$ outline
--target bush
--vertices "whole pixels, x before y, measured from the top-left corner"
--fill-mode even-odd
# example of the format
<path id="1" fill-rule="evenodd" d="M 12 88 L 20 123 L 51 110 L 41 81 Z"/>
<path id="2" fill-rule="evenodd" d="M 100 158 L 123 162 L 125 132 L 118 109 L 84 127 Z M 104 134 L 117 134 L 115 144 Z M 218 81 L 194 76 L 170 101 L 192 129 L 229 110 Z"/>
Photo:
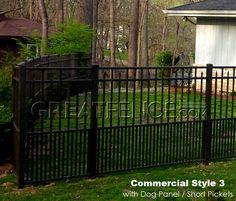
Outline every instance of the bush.
<path id="1" fill-rule="evenodd" d="M 0 105 L 0 122 L 10 122 L 13 116 L 11 109 L 12 108 L 8 105 Z"/>
<path id="2" fill-rule="evenodd" d="M 172 52 L 168 51 L 163 51 L 159 52 L 156 56 L 156 65 L 159 66 L 165 66 L 169 67 L 172 66 L 172 62 L 173 56 Z M 159 77 L 170 77 L 170 72 L 172 71 L 168 68 L 164 69 L 161 69 L 159 73 Z"/>
<path id="3" fill-rule="evenodd" d="M 168 51 L 162 51 L 158 53 L 156 57 L 156 64 L 159 66 L 172 66 L 172 62 L 173 56 L 172 52 Z"/>
<path id="4" fill-rule="evenodd" d="M 0 50 L 0 71 L 3 68 L 12 68 L 12 65 L 15 61 L 16 63 L 16 58 L 15 53 L 5 50 Z"/>
<path id="5" fill-rule="evenodd" d="M 86 25 L 81 24 L 77 22 L 69 22 L 71 23 L 62 24 L 60 27 L 60 32 L 53 33 L 49 38 L 48 43 L 48 48 L 47 52 L 50 54 L 67 54 L 84 53 L 88 53 L 91 46 L 92 34 L 92 30 Z"/>
<path id="6" fill-rule="evenodd" d="M 10 121 L 11 117 L 12 119 L 11 106 L 12 88 L 11 81 L 12 83 L 11 74 L 11 69 L 7 68 L 3 68 L 1 69 L 0 70 L 0 121 Z"/>
<path id="7" fill-rule="evenodd" d="M 71 22 L 63 24 L 59 25 L 60 31 L 52 33 L 49 37 L 48 40 L 48 45 L 45 53 L 49 55 L 52 54 L 78 54 L 78 53 L 87 55 L 89 52 L 91 45 L 91 44 L 93 33 L 92 29 L 91 29 L 86 25 L 76 22 Z M 20 56 L 17 58 L 18 62 L 23 61 L 28 58 L 32 58 L 35 57 L 35 52 L 31 49 L 24 43 L 18 40 L 17 39 L 17 44 L 18 44 L 20 48 L 19 53 L 20 51 Z M 38 46 L 39 48 L 41 45 L 41 41 L 40 37 L 37 33 L 33 33 L 30 40 L 29 41 L 30 44 L 34 44 Z"/>
<path id="8" fill-rule="evenodd" d="M 15 63 L 20 63 L 22 61 L 26 60 L 26 59 L 35 57 L 36 53 L 35 55 L 35 52 L 30 49 L 27 44 L 24 43 L 20 41 L 17 41 L 17 43 L 19 47 L 20 56 L 17 58 L 16 59 L 17 62 Z M 35 40 L 31 40 L 33 41 L 29 41 L 29 44 L 36 44 L 39 48 L 39 44 L 36 43 Z"/>

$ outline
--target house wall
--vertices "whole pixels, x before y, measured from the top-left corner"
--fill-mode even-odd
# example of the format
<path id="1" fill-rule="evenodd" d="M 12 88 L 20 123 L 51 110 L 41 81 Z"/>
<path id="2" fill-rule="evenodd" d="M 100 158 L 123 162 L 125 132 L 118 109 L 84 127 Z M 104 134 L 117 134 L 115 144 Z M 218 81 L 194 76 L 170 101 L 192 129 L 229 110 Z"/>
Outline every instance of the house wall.
<path id="1" fill-rule="evenodd" d="M 236 18 L 198 18 L 197 23 L 196 37 L 196 41 L 195 66 L 204 66 L 209 63 L 215 66 L 236 66 Z M 219 77 L 218 79 L 213 79 L 212 87 L 213 93 L 219 93 L 227 91 L 231 92 L 236 89 L 236 82 L 230 79 L 229 80 L 225 79 L 221 81 L 220 77 L 234 76 L 232 68 L 225 68 L 222 73 L 222 69 L 213 68 L 213 77 Z M 201 80 L 197 79 L 194 84 L 195 84 L 197 91 L 201 90 L 204 92 L 206 88 L 206 84 L 205 81 L 201 82 Z M 197 72 L 197 77 L 206 76 L 206 69 L 199 69 Z M 195 73 L 193 71 L 193 76 Z M 217 87 L 215 90 L 215 86 Z"/>
<path id="2" fill-rule="evenodd" d="M 197 22 L 196 39 L 196 48 L 195 61 L 195 65 L 206 65 L 207 63 L 211 63 L 215 66 L 236 66 L 236 18 L 198 18 Z"/>
<path id="3" fill-rule="evenodd" d="M 231 78 L 236 76 L 236 70 L 233 70 L 233 68 L 221 68 L 217 67 L 212 69 L 212 93 L 215 94 L 221 94 L 221 91 L 225 96 L 225 92 L 235 92 L 236 90 L 236 80 Z M 192 84 L 194 84 L 197 90 L 198 91 L 202 91 L 204 94 L 206 90 L 206 68 L 203 68 L 199 67 L 195 73 L 195 68 L 192 72 L 193 77 L 197 77 L 193 80 Z M 200 79 L 203 78 L 202 80 Z"/>

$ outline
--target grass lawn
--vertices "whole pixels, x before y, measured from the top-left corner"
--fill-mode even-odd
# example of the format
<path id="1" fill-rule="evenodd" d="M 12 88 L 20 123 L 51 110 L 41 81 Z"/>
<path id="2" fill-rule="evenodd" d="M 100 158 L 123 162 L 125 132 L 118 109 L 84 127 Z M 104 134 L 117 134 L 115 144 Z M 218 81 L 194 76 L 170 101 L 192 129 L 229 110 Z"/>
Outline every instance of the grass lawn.
<path id="1" fill-rule="evenodd" d="M 99 127 L 103 127 L 127 125 L 136 125 L 165 122 L 176 122 L 194 120 L 201 120 L 205 119 L 206 106 L 205 105 L 205 95 L 200 93 L 200 95 L 193 91 L 188 91 L 188 88 L 183 91 L 172 91 L 168 93 L 168 88 L 164 87 L 163 93 L 160 91 L 153 91 L 156 89 L 150 89 L 150 91 L 144 90 L 143 92 L 130 90 L 129 92 L 125 92 L 125 89 L 117 89 L 112 92 L 104 90 L 99 92 L 97 107 L 97 118 Z M 52 104 L 50 109 L 43 119 L 36 122 L 35 127 L 36 130 L 44 129 L 45 131 L 50 130 L 58 130 L 60 126 L 61 129 L 90 128 L 91 107 L 90 103 L 92 94 L 88 93 L 86 95 L 82 94 L 75 96 L 64 102 Z M 232 97 L 224 97 L 212 96 L 212 119 L 223 118 L 232 118 L 236 117 L 234 110 L 236 102 Z"/>
<path id="2" fill-rule="evenodd" d="M 165 164 L 186 162 L 193 161 L 201 161 L 202 157 L 203 143 L 203 125 L 202 121 L 197 122 L 191 117 L 166 118 L 162 116 L 156 119 L 144 115 L 142 102 L 145 101 L 148 103 L 157 102 L 156 108 L 152 108 L 154 114 L 164 113 L 164 105 L 165 101 L 177 102 L 170 106 L 171 115 L 176 115 L 182 107 L 186 110 L 181 115 L 185 115 L 188 108 L 197 108 L 199 116 L 196 120 L 200 120 L 204 119 L 204 104 L 205 95 L 199 96 L 194 92 L 182 91 L 176 91 L 172 93 L 166 92 L 170 89 L 165 88 L 165 94 L 154 90 L 139 91 L 126 93 L 120 89 L 116 90 L 112 97 L 110 91 L 99 92 L 98 102 L 119 102 L 123 101 L 132 103 L 129 105 L 133 110 L 133 115 L 129 113 L 127 118 L 119 118 L 118 105 L 114 104 L 108 118 L 104 117 L 107 113 L 108 108 L 100 105 L 101 114 L 105 114 L 98 118 L 97 150 L 97 172 L 106 174 L 108 172 L 131 169 L 139 167 L 151 167 Z M 60 109 L 55 109 L 55 113 L 59 111 L 59 115 L 55 114 L 47 118 L 38 121 L 33 131 L 45 131 L 44 135 L 35 135 L 34 132 L 27 134 L 26 144 L 25 165 L 25 177 L 26 181 L 39 181 L 58 178 L 63 178 L 76 175 L 86 175 L 87 171 L 88 145 L 88 128 L 90 128 L 90 110 L 91 105 L 83 103 L 91 101 L 91 94 L 80 94 L 70 98 L 71 105 Z M 213 144 L 211 157 L 215 159 L 224 157 L 227 158 L 236 156 L 236 121 L 221 121 L 219 122 L 213 122 Z M 230 99 L 223 100 L 223 98 L 213 97 L 212 106 L 213 113 L 217 118 L 227 116 L 226 114 L 233 115 L 230 111 L 234 102 Z M 163 122 L 169 122 L 168 124 L 158 125 L 140 128 L 139 125 Z M 79 118 L 75 118 L 76 108 L 88 114 Z M 123 114 L 124 116 L 126 106 L 122 105 Z M 182 120 L 182 124 L 175 124 Z M 133 127 L 129 125 L 137 125 L 139 126 Z M 65 116 L 61 115 L 67 112 Z M 124 126 L 130 126 L 128 129 Z M 189 123 L 188 120 L 194 121 Z"/>
<path id="3" fill-rule="evenodd" d="M 236 176 L 235 172 L 236 166 L 236 161 L 230 161 L 226 162 L 222 162 L 212 163 L 208 166 L 198 165 L 184 165 L 157 168 L 133 171 L 122 173 L 118 173 L 104 177 L 91 180 L 79 180 L 75 179 L 70 181 L 53 183 L 45 186 L 32 187 L 27 187 L 23 189 L 18 189 L 15 183 L 16 179 L 14 174 L 1 178 L 0 176 L 0 200 L 3 201 L 69 201 L 110 201 L 133 200 L 153 200 L 153 198 L 141 197 L 141 191 L 150 192 L 157 192 L 161 191 L 168 192 L 175 192 L 179 191 L 181 195 L 189 191 L 202 193 L 210 191 L 216 191 L 226 192 L 230 191 L 234 196 L 233 198 L 216 199 L 210 198 L 194 198 L 193 193 L 191 199 L 184 195 L 184 198 L 173 198 L 156 197 L 154 200 L 205 200 L 211 201 L 218 200 L 236 200 Z M 135 180 L 142 181 L 166 181 L 185 180 L 189 180 L 189 187 L 177 187 L 173 188 L 163 187 L 131 187 L 130 181 Z M 226 186 L 222 187 L 210 187 L 203 189 L 199 187 L 191 187 L 192 180 L 209 180 L 207 179 L 219 182 L 219 180 L 224 180 Z M 135 198 L 124 198 L 123 193 L 127 193 L 131 191 L 135 191 L 140 195 Z"/>

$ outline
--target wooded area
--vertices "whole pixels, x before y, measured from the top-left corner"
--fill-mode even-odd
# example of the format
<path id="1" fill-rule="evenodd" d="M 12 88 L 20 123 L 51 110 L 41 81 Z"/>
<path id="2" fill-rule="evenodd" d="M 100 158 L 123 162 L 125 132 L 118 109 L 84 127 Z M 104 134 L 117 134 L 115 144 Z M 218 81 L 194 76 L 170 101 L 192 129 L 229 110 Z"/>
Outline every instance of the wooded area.
<path id="1" fill-rule="evenodd" d="M 102 65 L 107 65 L 114 66 L 118 65 L 141 66 L 155 65 L 155 58 L 158 52 L 167 50 L 172 52 L 174 56 L 178 55 L 181 51 L 193 56 L 195 40 L 195 28 L 193 24 L 184 21 L 180 18 L 167 18 L 161 10 L 195 1 L 191 0 L 126 0 L 10 0 L 1 0 L 1 10 L 6 11 L 11 10 L 14 12 L 9 12 L 7 16 L 22 17 L 42 23 L 43 27 L 42 35 L 41 54 L 44 54 L 45 45 L 48 35 L 48 28 L 55 29 L 62 23 L 66 22 L 77 21 L 87 24 L 94 30 L 94 39 L 91 45 L 91 50 L 93 62 Z"/>

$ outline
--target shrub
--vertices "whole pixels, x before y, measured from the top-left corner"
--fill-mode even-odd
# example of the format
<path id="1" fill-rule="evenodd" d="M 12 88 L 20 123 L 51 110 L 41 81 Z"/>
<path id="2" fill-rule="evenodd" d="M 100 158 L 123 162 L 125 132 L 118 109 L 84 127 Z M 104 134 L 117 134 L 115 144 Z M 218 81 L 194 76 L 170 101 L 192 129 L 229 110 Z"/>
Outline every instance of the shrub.
<path id="1" fill-rule="evenodd" d="M 52 54 L 76 54 L 80 53 L 88 54 L 91 46 L 91 44 L 93 32 L 88 26 L 77 22 L 71 22 L 63 24 L 59 25 L 60 31 L 52 33 L 49 37 L 48 40 L 48 45 L 45 53 L 49 55 Z M 28 48 L 27 44 L 21 42 L 21 41 L 17 40 L 17 42 L 20 48 L 20 56 L 17 61 L 21 61 L 35 56 L 35 52 Z M 30 44 L 36 44 L 39 48 L 41 45 L 41 40 L 38 34 L 37 33 L 33 33 L 30 40 L 29 41 Z"/>
<path id="2" fill-rule="evenodd" d="M 19 47 L 20 56 L 16 59 L 18 64 L 19 62 L 23 61 L 28 58 L 32 58 L 35 57 L 35 52 L 30 49 L 27 44 L 24 43 L 20 41 L 17 41 L 17 43 Z M 38 44 L 33 40 L 31 41 L 29 41 L 29 43 L 36 44 L 38 46 L 40 45 Z"/>
<path id="3" fill-rule="evenodd" d="M 11 109 L 9 105 L 5 106 L 6 105 L 0 105 L 0 122 L 10 122 L 13 116 Z"/>
<path id="4" fill-rule="evenodd" d="M 11 69 L 7 68 L 1 68 L 0 71 L 0 121 L 10 121 L 11 117 L 12 119 L 11 106 L 11 99 L 12 95 L 11 82 Z"/>
<path id="5" fill-rule="evenodd" d="M 159 52 L 156 56 L 156 65 L 159 66 L 167 66 L 167 67 L 166 69 L 161 69 L 159 73 L 159 77 L 170 77 L 170 72 L 171 72 L 170 68 L 167 68 L 169 67 L 172 66 L 172 62 L 173 56 L 172 52 L 168 51 L 163 51 Z"/>
<path id="6" fill-rule="evenodd" d="M 47 52 L 50 54 L 63 54 L 84 53 L 88 53 L 91 46 L 92 34 L 92 30 L 86 25 L 81 24 L 77 22 L 69 22 L 71 23 L 62 24 L 60 27 L 61 32 L 56 32 L 52 34 L 49 38 L 48 43 L 48 48 Z"/>
<path id="7" fill-rule="evenodd" d="M 0 69 L 5 68 L 12 68 L 12 65 L 15 61 L 16 63 L 16 57 L 14 53 L 6 50 L 0 50 Z"/>
<path id="8" fill-rule="evenodd" d="M 172 52 L 168 51 L 162 51 L 158 53 L 156 57 L 156 64 L 159 66 L 172 66 L 172 62 L 173 56 Z"/>

